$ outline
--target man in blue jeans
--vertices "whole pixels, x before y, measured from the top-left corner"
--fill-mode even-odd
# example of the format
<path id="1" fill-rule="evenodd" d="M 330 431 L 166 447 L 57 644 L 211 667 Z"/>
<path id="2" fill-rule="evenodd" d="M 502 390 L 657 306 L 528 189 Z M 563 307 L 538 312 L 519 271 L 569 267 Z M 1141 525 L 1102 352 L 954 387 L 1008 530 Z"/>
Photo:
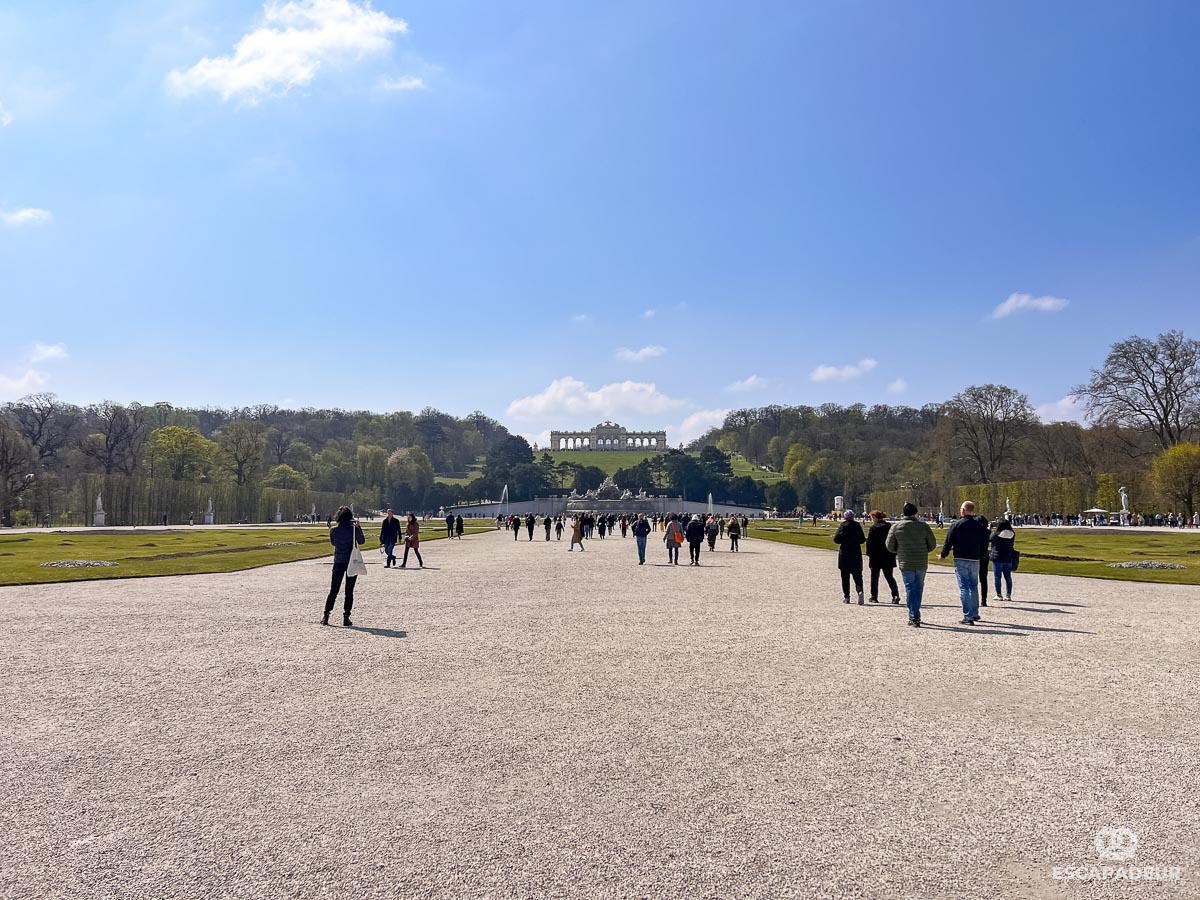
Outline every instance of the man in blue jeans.
<path id="1" fill-rule="evenodd" d="M 645 564 L 646 549 L 648 536 L 651 531 L 650 523 L 646 519 L 644 514 L 639 514 L 638 519 L 633 523 L 632 530 L 635 538 L 640 566 Z"/>
<path id="2" fill-rule="evenodd" d="M 924 584 L 929 562 L 929 555 L 936 547 L 936 539 L 930 526 L 918 517 L 918 508 L 910 502 L 903 506 L 903 519 L 889 530 L 885 543 L 887 550 L 895 554 L 905 588 L 909 617 L 908 624 L 913 627 L 921 627 L 921 606 Z"/>
<path id="3" fill-rule="evenodd" d="M 987 548 L 989 530 L 975 516 L 975 504 L 969 500 L 962 503 L 959 516 L 947 533 L 939 558 L 944 560 L 952 551 L 955 561 L 955 569 L 958 582 L 963 613 L 961 624 L 973 625 L 980 620 L 979 609 L 980 596 L 979 587 L 980 561 Z"/>

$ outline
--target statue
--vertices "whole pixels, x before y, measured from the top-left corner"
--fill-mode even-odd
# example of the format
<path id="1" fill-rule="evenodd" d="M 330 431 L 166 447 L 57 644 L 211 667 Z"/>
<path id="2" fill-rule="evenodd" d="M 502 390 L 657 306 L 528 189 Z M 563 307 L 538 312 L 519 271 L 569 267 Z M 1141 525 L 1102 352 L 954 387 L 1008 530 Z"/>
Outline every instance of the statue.
<path id="1" fill-rule="evenodd" d="M 93 527 L 104 527 L 106 524 L 106 514 L 103 506 L 101 493 L 98 492 L 93 517 Z"/>
<path id="2" fill-rule="evenodd" d="M 1130 513 L 1129 504 L 1129 498 L 1127 488 L 1122 485 L 1119 489 L 1121 504 L 1121 513 Z"/>
<path id="3" fill-rule="evenodd" d="M 214 524 L 214 519 L 213 502 L 210 496 L 204 518 L 204 525 L 210 525 Z"/>
<path id="4" fill-rule="evenodd" d="M 624 500 L 628 500 L 633 499 L 633 494 L 629 489 L 625 489 L 622 493 L 620 499 L 624 501 Z"/>
<path id="5" fill-rule="evenodd" d="M 620 489 L 613 480 L 611 476 L 607 476 L 595 492 L 595 498 L 602 500 L 615 500 L 620 498 L 621 494 Z"/>
<path id="6" fill-rule="evenodd" d="M 1011 521 L 1013 516 L 1010 498 L 1006 497 L 1006 509 L 1005 516 L 1006 520 Z"/>
<path id="7" fill-rule="evenodd" d="M 281 502 L 277 501 L 277 506 L 274 518 L 274 523 L 282 523 Z"/>

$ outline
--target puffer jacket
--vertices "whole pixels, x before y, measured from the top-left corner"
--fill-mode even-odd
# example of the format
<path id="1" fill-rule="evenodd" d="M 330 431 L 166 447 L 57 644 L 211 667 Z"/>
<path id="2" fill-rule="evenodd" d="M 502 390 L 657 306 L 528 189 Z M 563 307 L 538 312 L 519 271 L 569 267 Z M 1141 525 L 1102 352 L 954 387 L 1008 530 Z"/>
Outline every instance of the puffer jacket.
<path id="1" fill-rule="evenodd" d="M 334 564 L 346 564 L 350 561 L 351 550 L 354 543 L 361 545 L 365 543 L 365 536 L 360 526 L 347 522 L 333 526 L 330 530 L 330 542 L 334 548 Z"/>
<path id="2" fill-rule="evenodd" d="M 989 538 L 990 549 L 989 557 L 993 562 L 1002 563 L 1011 563 L 1013 559 L 1013 554 L 1015 542 L 1015 532 L 1008 524 L 1001 522 L 993 530 Z"/>
<path id="3" fill-rule="evenodd" d="M 914 516 L 905 518 L 891 527 L 885 542 L 885 548 L 896 555 L 900 569 L 911 571 L 928 571 L 929 555 L 936 547 L 936 539 L 930 526 Z"/>

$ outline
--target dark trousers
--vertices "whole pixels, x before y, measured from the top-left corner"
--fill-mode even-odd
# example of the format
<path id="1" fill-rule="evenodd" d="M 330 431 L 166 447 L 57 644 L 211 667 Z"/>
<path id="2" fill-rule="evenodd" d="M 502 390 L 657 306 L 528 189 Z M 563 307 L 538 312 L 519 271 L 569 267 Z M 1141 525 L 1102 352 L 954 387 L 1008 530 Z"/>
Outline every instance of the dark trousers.
<path id="1" fill-rule="evenodd" d="M 384 547 L 386 555 L 386 559 L 385 564 L 388 565 L 395 563 L 395 557 L 394 553 L 395 541 L 384 542 Z"/>
<path id="2" fill-rule="evenodd" d="M 843 596 L 847 597 L 850 596 L 850 582 L 852 576 L 857 593 L 863 593 L 863 574 L 861 569 L 851 571 L 841 570 L 841 580 Z"/>
<path id="3" fill-rule="evenodd" d="M 416 556 L 419 565 L 423 566 L 423 561 L 417 547 L 410 545 L 406 540 L 405 548 L 401 563 L 401 567 L 405 567 L 410 549 Z"/>
<path id="4" fill-rule="evenodd" d="M 882 573 L 891 592 L 891 598 L 899 597 L 899 588 L 893 573 L 893 569 L 889 567 L 885 568 L 872 565 L 870 568 L 870 598 L 875 601 L 878 597 L 878 589 L 880 574 Z"/>
<path id="5" fill-rule="evenodd" d="M 989 564 L 990 560 L 985 556 L 980 563 L 980 596 L 982 601 L 986 602 L 988 595 L 988 586 Z"/>
<path id="6" fill-rule="evenodd" d="M 688 541 L 690 561 L 699 563 L 702 542 L 692 541 Z"/>
<path id="7" fill-rule="evenodd" d="M 348 562 L 335 562 L 332 569 L 331 588 L 326 600 L 324 611 L 327 616 L 332 610 L 348 566 Z M 349 618 L 353 605 L 353 594 L 357 576 L 345 577 L 344 617 Z"/>
<path id="8" fill-rule="evenodd" d="M 738 552 L 739 539 L 739 535 L 733 534 L 730 535 L 731 549 L 732 552 Z"/>

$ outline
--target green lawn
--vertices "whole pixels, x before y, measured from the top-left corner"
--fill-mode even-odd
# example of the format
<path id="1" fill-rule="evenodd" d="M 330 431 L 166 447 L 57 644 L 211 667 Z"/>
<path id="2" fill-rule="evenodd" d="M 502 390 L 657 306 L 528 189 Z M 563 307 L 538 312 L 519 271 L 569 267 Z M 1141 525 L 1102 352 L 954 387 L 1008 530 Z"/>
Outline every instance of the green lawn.
<path id="1" fill-rule="evenodd" d="M 132 532 L 61 532 L 0 534 L 0 585 L 13 585 L 238 571 L 267 565 L 322 557 L 332 554 L 327 531 L 323 526 L 261 529 L 166 531 L 147 528 Z M 117 566 L 75 569 L 43 568 L 41 563 L 62 560 L 116 561 Z M 422 522 L 422 541 L 445 538 L 444 521 Z M 374 552 L 377 542 L 379 519 L 362 524 L 367 541 L 363 550 Z M 464 531 L 469 535 L 494 528 L 481 520 L 470 520 Z M 280 542 L 286 546 L 269 546 Z"/>
<path id="2" fill-rule="evenodd" d="M 1064 529 L 1018 529 L 1017 546 L 1022 555 L 1020 573 L 1064 575 L 1158 583 L 1200 584 L 1200 531 L 1179 533 L 1108 531 L 1101 529 Z M 832 540 L 836 527 L 832 524 L 797 528 L 794 520 L 750 523 L 750 536 L 832 551 L 837 549 Z M 1107 563 L 1152 560 L 1185 565 L 1183 570 L 1110 569 Z M 934 529 L 940 547 L 947 529 Z M 937 563 L 936 552 L 930 557 L 933 564 L 950 565 L 950 561 Z"/>

